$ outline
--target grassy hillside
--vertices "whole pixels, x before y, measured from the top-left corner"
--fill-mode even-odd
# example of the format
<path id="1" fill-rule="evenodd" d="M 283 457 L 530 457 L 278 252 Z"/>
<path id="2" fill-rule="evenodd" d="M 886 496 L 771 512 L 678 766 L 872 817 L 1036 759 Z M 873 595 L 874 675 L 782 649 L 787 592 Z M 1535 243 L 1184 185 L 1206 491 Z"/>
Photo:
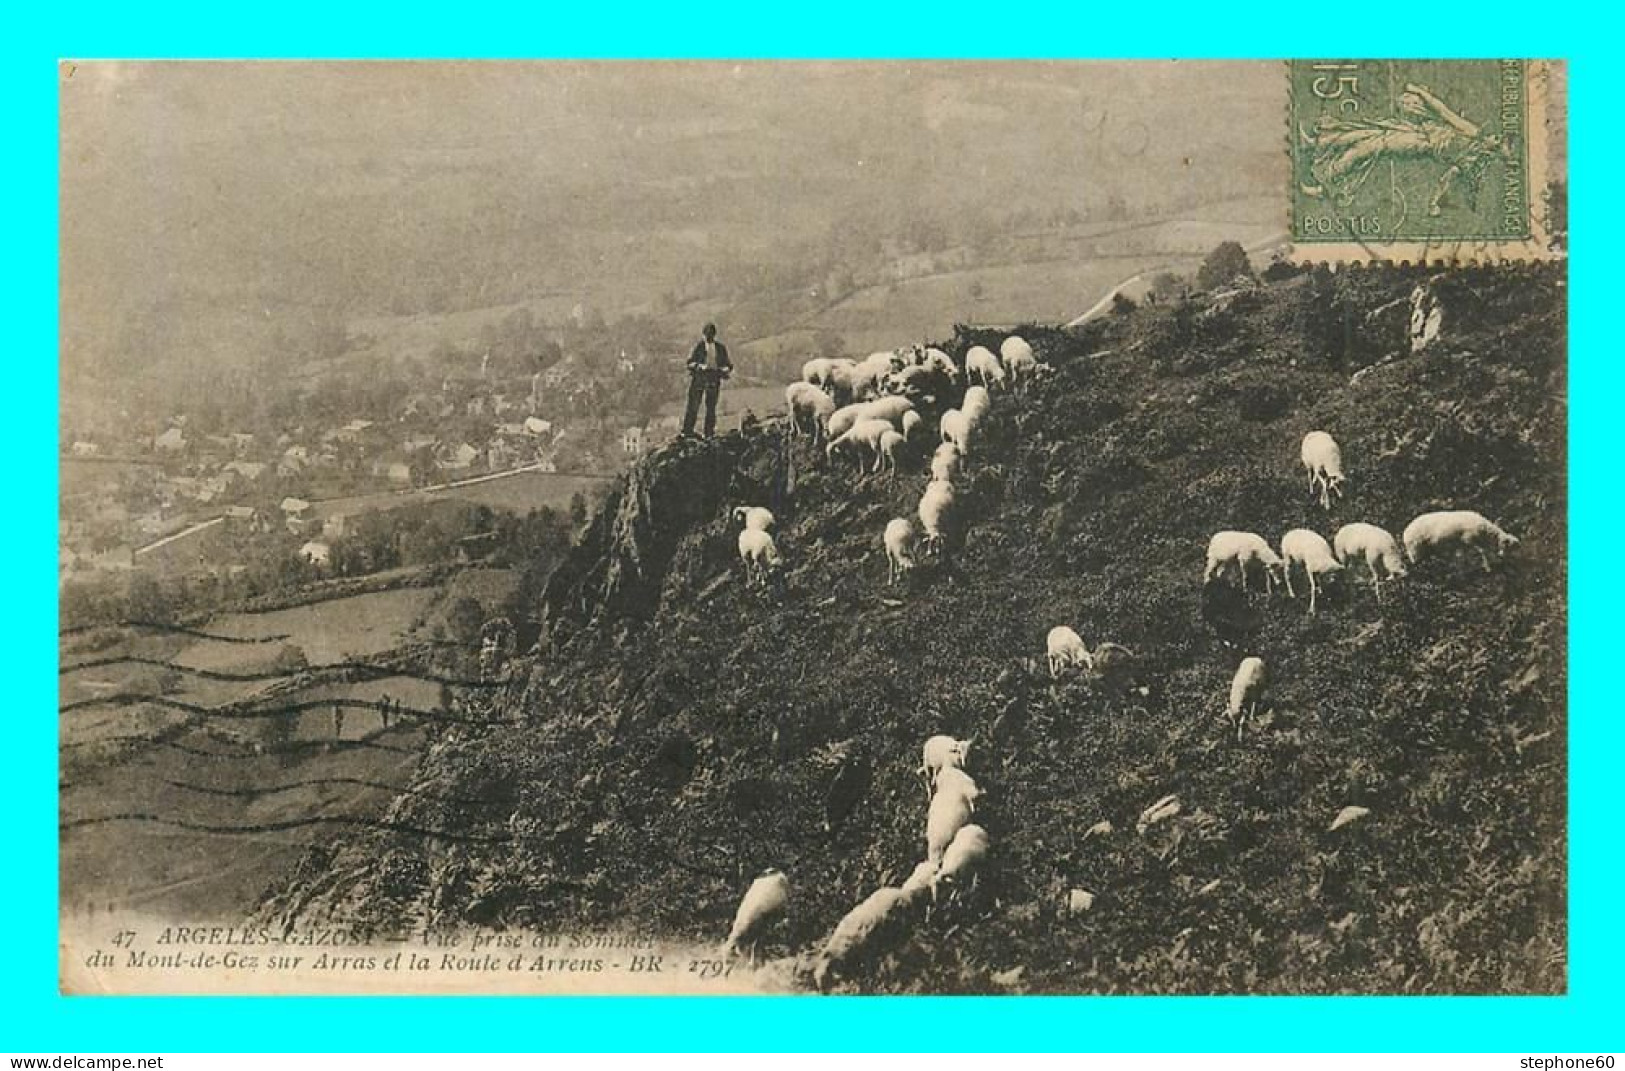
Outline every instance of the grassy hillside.
<path id="1" fill-rule="evenodd" d="M 752 873 L 778 865 L 794 884 L 793 912 L 768 951 L 791 956 L 813 951 L 844 912 L 881 884 L 900 882 L 923 854 L 924 792 L 914 772 L 923 738 L 940 731 L 976 737 L 970 768 L 987 793 L 976 817 L 991 832 L 995 853 L 975 895 L 923 922 L 854 981 L 865 992 L 1552 993 L 1566 989 L 1564 277 L 1556 267 L 1445 272 L 1392 268 L 1295 275 L 1256 292 L 1140 310 L 1073 330 L 1027 333 L 1058 374 L 1023 397 L 997 396 L 985 441 L 959 484 L 967 525 L 950 554 L 887 590 L 879 534 L 890 516 L 910 516 L 927 478 L 917 459 L 895 481 L 830 471 L 820 454 L 784 444 L 778 427 L 662 449 L 633 468 L 547 588 L 544 642 L 526 681 L 496 703 L 502 726 L 446 729 L 415 778 L 445 796 L 499 801 L 485 811 L 403 796 L 396 809 L 426 827 L 512 838 L 503 844 L 434 847 L 371 832 L 319 849 L 262 910 L 270 918 L 338 916 L 362 925 L 507 926 L 623 923 L 671 937 L 719 940 Z M 1376 599 L 1365 585 L 1333 585 L 1314 617 L 1298 602 L 1200 584 L 1207 535 L 1231 527 L 1266 535 L 1366 520 L 1398 533 L 1420 511 L 1477 508 L 1524 541 L 1493 573 L 1472 562 L 1429 564 Z M 787 571 L 772 594 L 743 586 L 726 511 L 737 502 L 766 502 L 778 513 Z M 1044 634 L 1059 622 L 1137 655 L 1112 673 L 1052 683 L 1043 669 Z M 1350 483 L 1328 516 L 1306 493 L 1297 444 L 1318 427 L 1341 442 Z M 1266 714 L 1239 742 L 1220 716 L 1233 670 L 1244 655 L 1261 655 L 1273 673 Z M 1406 297 L 1424 280 L 1446 304 L 1445 333 L 1423 357 L 1405 353 Z M 1143 810 L 1173 793 L 1179 814 L 1136 830 Z M 1071 889 L 1095 894 L 1088 913 L 1064 910 Z M 1350 804 L 1371 813 L 1333 832 L 1328 826 Z M 950 352 L 993 338 L 961 332 Z"/>

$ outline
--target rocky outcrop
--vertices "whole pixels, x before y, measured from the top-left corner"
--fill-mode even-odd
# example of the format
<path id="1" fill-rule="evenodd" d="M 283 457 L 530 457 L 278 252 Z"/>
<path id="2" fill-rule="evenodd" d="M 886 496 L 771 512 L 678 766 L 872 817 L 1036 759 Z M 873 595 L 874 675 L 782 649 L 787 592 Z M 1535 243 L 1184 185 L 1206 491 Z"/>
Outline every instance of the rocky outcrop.
<path id="1" fill-rule="evenodd" d="M 541 614 L 543 645 L 556 645 L 591 625 L 617 619 L 647 622 L 659 611 L 662 587 L 676 550 L 694 528 L 714 521 L 725 502 L 770 505 L 783 494 L 783 471 L 772 462 L 781 444 L 776 430 L 736 433 L 709 440 L 676 440 L 633 464 L 546 586 Z"/>

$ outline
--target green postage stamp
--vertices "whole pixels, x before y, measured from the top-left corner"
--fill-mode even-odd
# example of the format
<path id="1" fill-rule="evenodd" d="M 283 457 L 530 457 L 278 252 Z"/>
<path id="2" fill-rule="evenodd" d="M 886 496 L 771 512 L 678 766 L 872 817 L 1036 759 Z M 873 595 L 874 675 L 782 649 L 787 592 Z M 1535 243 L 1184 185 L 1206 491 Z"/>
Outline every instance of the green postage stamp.
<path id="1" fill-rule="evenodd" d="M 1299 259 L 1487 259 L 1540 257 L 1546 254 L 1547 65 L 1529 60 L 1328 60 L 1295 60 L 1290 63 L 1291 234 Z"/>

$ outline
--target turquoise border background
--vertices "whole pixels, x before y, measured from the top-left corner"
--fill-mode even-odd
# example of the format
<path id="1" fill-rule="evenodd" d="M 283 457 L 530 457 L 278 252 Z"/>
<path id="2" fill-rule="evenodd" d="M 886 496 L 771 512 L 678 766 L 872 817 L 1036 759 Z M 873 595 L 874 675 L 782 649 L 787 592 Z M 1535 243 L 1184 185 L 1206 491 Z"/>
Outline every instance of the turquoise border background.
<path id="1" fill-rule="evenodd" d="M 11 610 L 3 624 L 14 691 L 4 757 L 7 830 L 3 874 L 0 1051 L 708 1049 L 1051 1049 L 1604 1051 L 1621 1045 L 1619 827 L 1620 710 L 1604 669 L 1617 635 L 1617 571 L 1606 571 L 1608 486 L 1617 490 L 1617 450 L 1608 421 L 1618 392 L 1618 335 L 1596 310 L 1617 273 L 1618 212 L 1597 211 L 1605 166 L 1618 150 L 1600 138 L 1571 138 L 1572 205 L 1571 494 L 1571 623 L 1571 994 L 1563 998 L 921 998 L 915 999 L 61 998 L 56 995 L 55 673 L 56 357 L 56 58 L 61 57 L 657 57 L 1015 57 L 1380 55 L 1569 57 L 1571 130 L 1583 131 L 1618 89 L 1612 35 L 1603 19 L 1585 26 L 1557 5 L 1482 4 L 1401 9 L 1332 6 L 939 4 L 885 10 L 857 4 L 608 6 L 507 10 L 398 4 L 363 8 L 299 3 L 262 6 L 85 4 L 14 9 L 3 20 L 6 135 L 12 147 L 0 172 L 13 225 L 4 291 L 11 424 L 19 431 L 20 514 L 12 517 Z"/>

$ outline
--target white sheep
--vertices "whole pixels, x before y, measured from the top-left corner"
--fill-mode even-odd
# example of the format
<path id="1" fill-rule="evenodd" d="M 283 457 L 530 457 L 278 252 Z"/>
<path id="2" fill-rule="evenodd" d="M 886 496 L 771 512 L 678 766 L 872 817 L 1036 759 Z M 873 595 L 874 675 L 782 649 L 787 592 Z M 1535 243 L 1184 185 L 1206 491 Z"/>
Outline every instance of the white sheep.
<path id="1" fill-rule="evenodd" d="M 856 388 L 859 377 L 856 372 L 857 362 L 849 359 L 830 359 L 825 372 L 822 386 L 831 393 L 838 403 L 852 400 L 857 394 Z"/>
<path id="2" fill-rule="evenodd" d="M 1493 543 L 1499 557 L 1520 541 L 1477 512 L 1463 510 L 1434 512 L 1420 515 L 1407 525 L 1402 536 L 1407 556 L 1412 563 L 1419 563 L 1423 555 L 1445 548 L 1470 548 L 1478 552 L 1486 572 L 1492 570 L 1488 550 Z"/>
<path id="3" fill-rule="evenodd" d="M 832 463 L 837 453 L 845 451 L 867 451 L 868 457 L 879 461 L 881 437 L 888 432 L 894 432 L 893 424 L 885 420 L 865 418 L 859 421 L 843 434 L 830 440 L 825 449 L 827 457 Z M 860 473 L 866 468 L 869 462 L 860 454 L 858 469 Z"/>
<path id="4" fill-rule="evenodd" d="M 938 868 L 938 864 L 930 860 L 925 860 L 918 863 L 908 878 L 902 883 L 901 890 L 905 897 L 916 898 L 919 894 L 929 890 Z"/>
<path id="5" fill-rule="evenodd" d="M 896 451 L 905 441 L 905 436 L 889 426 L 880 436 L 877 445 L 877 454 L 873 472 L 878 473 L 888 468 L 894 475 L 897 469 Z"/>
<path id="6" fill-rule="evenodd" d="M 975 811 L 975 801 L 983 794 L 972 776 L 958 766 L 944 766 L 936 774 L 936 791 L 940 793 L 944 791 L 955 792 L 963 796 L 970 805 L 971 811 Z"/>
<path id="7" fill-rule="evenodd" d="M 985 347 L 975 345 L 967 352 L 965 360 L 967 380 L 975 379 L 985 386 L 1004 386 L 1006 379 L 1006 372 L 998 357 Z"/>
<path id="8" fill-rule="evenodd" d="M 900 430 L 905 440 L 912 439 L 915 429 L 923 424 L 923 419 L 917 411 L 911 409 L 903 413 L 900 423 Z"/>
<path id="9" fill-rule="evenodd" d="M 878 394 L 883 380 L 901 366 L 901 360 L 891 351 L 879 351 L 858 362 L 852 367 L 848 376 L 848 384 L 855 397 Z"/>
<path id="10" fill-rule="evenodd" d="M 803 435 L 803 420 L 810 424 L 809 434 L 816 440 L 819 436 L 825 423 L 836 410 L 833 400 L 812 382 L 797 382 L 787 386 L 785 396 L 792 436 Z"/>
<path id="11" fill-rule="evenodd" d="M 894 584 L 905 573 L 916 565 L 911 553 L 915 543 L 915 531 L 913 526 L 906 518 L 893 518 L 885 527 L 883 540 L 888 562 L 888 584 Z"/>
<path id="12" fill-rule="evenodd" d="M 1056 679 L 1064 668 L 1077 666 L 1092 670 L 1093 659 L 1080 636 L 1072 628 L 1062 625 L 1051 629 L 1047 637 L 1047 649 L 1049 673 L 1052 679 Z"/>
<path id="13" fill-rule="evenodd" d="M 1393 535 L 1380 527 L 1362 522 L 1357 522 L 1342 526 L 1335 535 L 1333 545 L 1336 556 L 1351 572 L 1355 562 L 1363 562 L 1372 579 L 1374 588 L 1379 601 L 1383 574 L 1390 579 L 1407 576 L 1407 571 L 1399 546 Z"/>
<path id="14" fill-rule="evenodd" d="M 974 385 L 966 389 L 960 408 L 969 417 L 973 424 L 979 424 L 991 406 L 990 394 L 984 386 Z"/>
<path id="15" fill-rule="evenodd" d="M 905 398 L 894 396 L 856 403 L 838 409 L 826 420 L 826 434 L 833 438 L 843 435 L 860 421 L 867 419 L 881 419 L 900 427 L 904 415 L 913 409 L 913 403 Z"/>
<path id="16" fill-rule="evenodd" d="M 931 736 L 924 744 L 922 750 L 922 765 L 916 772 L 925 776 L 929 785 L 934 785 L 940 771 L 946 768 L 963 768 L 975 737 L 968 737 L 962 740 L 946 735 Z"/>
<path id="17" fill-rule="evenodd" d="M 802 381 L 806 383 L 821 387 L 827 382 L 833 362 L 831 358 L 813 358 L 804 363 L 802 370 Z"/>
<path id="18" fill-rule="evenodd" d="M 1037 368 L 1037 362 L 1031 345 L 1019 336 L 1010 336 L 1003 341 L 1000 348 L 1000 356 L 1009 374 L 1013 387 L 1020 386 L 1023 381 L 1031 377 Z"/>
<path id="19" fill-rule="evenodd" d="M 831 439 L 840 437 L 866 415 L 864 411 L 866 403 L 854 403 L 837 408 L 825 421 L 825 435 Z"/>
<path id="20" fill-rule="evenodd" d="M 924 542 L 931 547 L 939 545 L 954 519 L 955 495 L 953 485 L 947 481 L 934 479 L 928 485 L 918 505 L 918 515 L 924 531 Z"/>
<path id="21" fill-rule="evenodd" d="M 771 574 L 783 565 L 773 538 L 769 533 L 760 529 L 746 528 L 739 533 L 738 540 L 739 555 L 745 564 L 747 586 L 758 581 L 765 585 Z"/>
<path id="22" fill-rule="evenodd" d="M 990 848 L 990 840 L 985 829 L 979 825 L 967 824 L 959 829 L 944 852 L 939 867 L 931 879 L 930 888 L 933 902 L 937 899 L 937 887 L 944 883 L 961 888 L 968 876 L 970 887 L 974 889 L 979 872 Z"/>
<path id="23" fill-rule="evenodd" d="M 864 403 L 863 414 L 864 419 L 882 419 L 891 423 L 901 431 L 903 421 L 908 414 L 914 411 L 913 402 L 906 398 L 898 396 L 887 396 Z"/>
<path id="24" fill-rule="evenodd" d="M 1344 478 L 1340 448 L 1332 436 L 1323 431 L 1311 431 L 1303 440 L 1300 453 L 1302 462 L 1308 473 L 1311 495 L 1319 486 L 1319 496 L 1323 508 L 1330 509 L 1330 496 L 1334 493 L 1341 498 Z"/>
<path id="25" fill-rule="evenodd" d="M 899 924 L 912 898 L 896 887 L 884 887 L 873 893 L 844 916 L 837 924 L 815 962 L 813 970 L 814 983 L 820 992 L 826 991 L 832 976 L 859 959 L 877 943 L 886 932 Z"/>
<path id="26" fill-rule="evenodd" d="M 941 441 L 951 443 L 956 446 L 962 456 L 968 456 L 970 452 L 969 446 L 972 428 L 972 420 L 963 410 L 951 409 L 943 413 L 940 422 Z"/>
<path id="27" fill-rule="evenodd" d="M 1236 726 L 1239 740 L 1246 722 L 1254 715 L 1267 683 L 1265 665 L 1261 658 L 1251 656 L 1243 659 L 1233 677 L 1227 708 L 1228 716 Z"/>
<path id="28" fill-rule="evenodd" d="M 945 786 L 940 783 L 931 799 L 927 818 L 926 835 L 928 860 L 940 862 L 946 849 L 960 829 L 969 822 L 972 816 L 972 801 L 959 786 Z"/>
<path id="29" fill-rule="evenodd" d="M 944 442 L 939 445 L 933 455 L 930 469 L 933 481 L 950 482 L 958 472 L 962 455 L 953 443 Z"/>
<path id="30" fill-rule="evenodd" d="M 1282 569 L 1289 597 L 1296 597 L 1291 582 L 1291 572 L 1294 564 L 1301 564 L 1307 576 L 1310 595 L 1309 612 L 1314 614 L 1318 587 L 1317 578 L 1341 571 L 1343 567 L 1333 554 L 1332 547 L 1318 533 L 1305 529 L 1294 529 L 1284 535 L 1281 542 Z"/>
<path id="31" fill-rule="evenodd" d="M 940 349 L 933 347 L 925 347 L 919 363 L 923 366 L 936 369 L 948 377 L 951 382 L 957 384 L 960 377 L 960 370 L 949 355 Z"/>
<path id="32" fill-rule="evenodd" d="M 769 869 L 755 879 L 744 895 L 737 910 L 730 934 L 721 951 L 724 956 L 733 956 L 740 946 L 748 943 L 750 947 L 750 962 L 755 963 L 757 942 L 774 917 L 783 913 L 789 898 L 790 887 L 786 876 L 778 869 Z"/>
<path id="33" fill-rule="evenodd" d="M 775 523 L 775 518 L 771 511 L 764 507 L 756 506 L 740 506 L 733 509 L 732 516 L 735 523 L 742 523 L 745 529 L 754 529 L 762 531 L 770 531 Z"/>
<path id="34" fill-rule="evenodd" d="M 1227 566 L 1234 564 L 1240 573 L 1242 591 L 1246 593 L 1248 564 L 1255 561 L 1261 563 L 1265 572 L 1267 595 L 1273 588 L 1276 570 L 1283 568 L 1281 560 L 1261 537 L 1253 533 L 1227 530 L 1213 534 L 1208 545 L 1206 565 L 1203 580 L 1204 584 L 1221 575 Z"/>

